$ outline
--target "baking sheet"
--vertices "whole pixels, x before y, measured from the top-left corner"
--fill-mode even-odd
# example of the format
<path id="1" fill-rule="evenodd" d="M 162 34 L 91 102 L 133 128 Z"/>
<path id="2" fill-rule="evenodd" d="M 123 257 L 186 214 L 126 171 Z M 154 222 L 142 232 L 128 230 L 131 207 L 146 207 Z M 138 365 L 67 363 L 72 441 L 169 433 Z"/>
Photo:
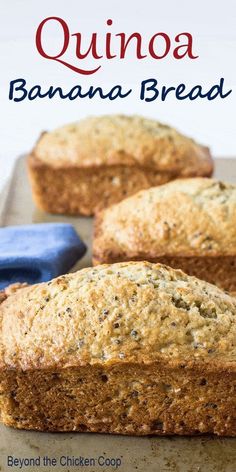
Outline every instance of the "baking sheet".
<path id="1" fill-rule="evenodd" d="M 179 437 L 163 438 L 154 437 L 140 438 L 109 435 L 66 433 L 46 433 L 19 431 L 0 425 L 0 471 L 19 470 L 31 472 L 42 471 L 46 472 L 59 471 L 71 472 L 84 469 L 88 472 L 107 472 L 116 470 L 121 472 L 236 472 L 236 439 L 230 438 L 223 439 L 206 436 L 190 438 Z M 92 219 L 83 217 L 67 217 L 47 215 L 35 209 L 31 196 L 31 192 L 27 178 L 25 164 L 25 158 L 21 157 L 17 161 L 10 184 L 1 197 L 1 201 L 4 205 L 0 215 L 0 226 L 60 221 L 72 223 L 88 245 L 89 249 L 87 253 L 73 269 L 74 270 L 91 265 L 91 253 Z M 215 169 L 215 176 L 230 182 L 236 182 L 236 159 L 217 159 Z M 35 465 L 22 467 L 8 466 L 8 460 L 9 456 L 20 459 L 35 459 Z M 79 466 L 65 466 L 67 455 L 69 464 L 73 464 L 73 458 L 80 458 Z M 107 465 L 102 465 L 107 459 Z"/>

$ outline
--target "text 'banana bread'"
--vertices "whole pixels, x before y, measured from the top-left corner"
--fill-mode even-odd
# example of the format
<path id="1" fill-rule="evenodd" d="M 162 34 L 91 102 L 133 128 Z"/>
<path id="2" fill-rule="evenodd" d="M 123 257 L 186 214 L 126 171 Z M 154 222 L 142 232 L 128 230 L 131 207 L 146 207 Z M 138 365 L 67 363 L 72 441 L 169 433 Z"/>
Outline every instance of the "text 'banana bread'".
<path id="1" fill-rule="evenodd" d="M 213 283 L 225 290 L 236 292 L 236 186 L 211 179 L 201 178 L 193 179 L 180 179 L 161 186 L 142 191 L 131 197 L 105 210 L 98 215 L 95 225 L 95 236 L 93 246 L 93 264 L 108 263 L 130 260 L 146 260 L 163 263 Z"/>
<path id="2" fill-rule="evenodd" d="M 0 335 L 0 403 L 1 419 L 5 424 L 18 428 L 53 431 L 75 431 L 113 433 L 139 435 L 153 434 L 157 435 L 213 433 L 219 435 L 236 436 L 236 300 L 214 286 L 178 271 L 161 265 L 142 262 L 130 262 L 85 269 L 38 285 L 22 288 L 13 293 L 2 293 L 0 311 L 1 328 Z"/>
<path id="3" fill-rule="evenodd" d="M 142 189 L 161 184 L 173 179 L 178 176 L 182 177 L 195 176 L 210 176 L 213 169 L 212 160 L 208 148 L 200 145 L 171 128 L 156 121 L 136 116 L 111 115 L 107 116 L 93 117 L 63 127 L 52 132 L 43 133 L 28 159 L 29 173 L 32 185 L 34 199 L 38 207 L 48 212 L 55 213 L 93 215 L 98 209 L 106 207 Z"/>

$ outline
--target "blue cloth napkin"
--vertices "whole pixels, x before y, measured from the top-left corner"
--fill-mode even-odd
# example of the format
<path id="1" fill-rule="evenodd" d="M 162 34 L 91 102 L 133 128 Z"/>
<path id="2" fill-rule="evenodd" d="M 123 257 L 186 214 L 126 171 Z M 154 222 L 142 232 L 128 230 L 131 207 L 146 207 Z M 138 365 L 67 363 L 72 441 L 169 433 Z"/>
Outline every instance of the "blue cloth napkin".
<path id="1" fill-rule="evenodd" d="M 0 289 L 2 289 L 10 284 L 17 282 L 25 282 L 32 284 L 49 280 L 57 276 L 65 273 L 83 256 L 86 251 L 86 247 L 77 234 L 72 225 L 59 223 L 58 224 L 50 223 L 48 224 L 38 224 L 23 226 L 13 226 L 0 228 Z"/>

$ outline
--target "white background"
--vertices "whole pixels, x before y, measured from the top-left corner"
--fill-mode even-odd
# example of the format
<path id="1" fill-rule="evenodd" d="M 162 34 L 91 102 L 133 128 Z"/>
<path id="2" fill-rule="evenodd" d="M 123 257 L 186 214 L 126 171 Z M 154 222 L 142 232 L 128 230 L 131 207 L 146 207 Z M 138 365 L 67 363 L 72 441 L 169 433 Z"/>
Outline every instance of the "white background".
<path id="1" fill-rule="evenodd" d="M 95 1 L 65 0 L 1 0 L 0 52 L 1 56 L 0 91 L 1 123 L 0 170 L 0 187 L 9 175 L 12 164 L 19 154 L 29 151 L 42 130 L 50 129 L 68 122 L 77 120 L 87 115 L 106 113 L 138 113 L 159 119 L 176 127 L 183 132 L 210 146 L 215 157 L 224 156 L 236 156 L 236 101 L 235 96 L 236 74 L 235 58 L 236 54 L 236 0 L 200 0 L 196 1 L 184 0 L 152 0 L 148 1 L 132 0 L 99 0 Z M 175 35 L 184 31 L 190 32 L 194 39 L 194 53 L 200 57 L 195 60 L 184 59 L 177 61 L 170 56 L 163 60 L 146 59 L 140 60 L 135 59 L 131 46 L 128 58 L 122 61 L 118 59 L 94 61 L 90 59 L 85 61 L 88 67 L 93 67 L 101 64 L 101 69 L 93 76 L 84 77 L 73 72 L 58 63 L 44 59 L 38 53 L 35 46 L 35 33 L 40 22 L 47 16 L 58 16 L 67 21 L 71 33 L 82 32 L 84 49 L 88 45 L 91 33 L 98 32 L 99 50 L 104 52 L 104 36 L 109 31 L 114 34 L 121 32 L 127 33 L 140 32 L 144 38 L 144 50 L 153 33 L 164 31 L 174 40 Z M 23 77 L 29 87 L 39 83 L 45 92 L 50 85 L 61 86 L 67 91 L 76 84 L 82 85 L 85 92 L 90 85 L 101 86 L 107 91 L 116 84 L 121 84 L 125 89 L 130 87 L 136 91 L 141 80 L 156 77 L 161 85 L 175 86 L 182 82 L 186 83 L 189 88 L 197 84 L 202 84 L 206 90 L 212 85 L 219 82 L 220 77 L 224 77 L 227 89 L 232 88 L 233 92 L 228 99 L 211 101 L 199 100 L 193 102 L 187 101 L 178 101 L 171 97 L 165 102 L 156 101 L 149 103 L 140 101 L 135 92 L 125 99 L 112 101 L 95 99 L 64 101 L 59 99 L 16 102 L 8 100 L 9 81 Z M 47 51 L 52 53 L 60 48 L 61 41 L 60 28 L 53 27 L 47 29 Z M 75 38 L 71 38 L 71 44 L 67 59 L 79 66 L 75 56 Z M 105 24 L 108 18 L 113 19 L 113 26 L 109 27 Z M 116 38 L 113 44 L 117 52 L 118 43 Z"/>

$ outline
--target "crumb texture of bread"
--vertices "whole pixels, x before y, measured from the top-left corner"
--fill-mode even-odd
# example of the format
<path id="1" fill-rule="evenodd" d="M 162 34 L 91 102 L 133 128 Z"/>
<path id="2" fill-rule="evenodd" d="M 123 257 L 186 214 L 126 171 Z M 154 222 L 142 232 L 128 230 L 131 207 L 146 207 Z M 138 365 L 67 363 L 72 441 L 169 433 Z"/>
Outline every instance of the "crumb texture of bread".
<path id="1" fill-rule="evenodd" d="M 23 288 L 12 293 L 0 304 L 0 382 L 1 392 L 0 401 L 1 419 L 4 423 L 18 428 L 55 431 L 86 431 L 141 435 L 148 434 L 193 434 L 208 433 L 236 436 L 236 300 L 214 286 L 162 265 L 145 262 L 129 262 L 84 269 L 78 272 L 62 276 L 49 282 Z"/>
<path id="2" fill-rule="evenodd" d="M 34 199 L 38 207 L 46 211 L 54 213 L 80 214 L 89 215 L 143 189 L 170 181 L 177 177 L 202 176 L 211 176 L 213 169 L 213 162 L 208 148 L 183 135 L 174 129 L 157 121 L 137 116 L 114 115 L 90 117 L 75 123 L 42 134 L 28 159 L 29 174 L 32 185 Z"/>
<path id="3" fill-rule="evenodd" d="M 93 246 L 93 257 L 94 263 L 109 263 L 128 260 L 148 260 L 154 262 L 163 262 L 176 268 L 182 269 L 191 275 L 195 275 L 214 283 L 218 280 L 219 285 L 227 290 L 236 290 L 236 276 L 235 272 L 236 256 L 236 186 L 212 179 L 206 178 L 196 178 L 194 179 L 178 179 L 161 186 L 142 191 L 105 210 L 99 214 L 95 223 L 95 236 Z"/>

